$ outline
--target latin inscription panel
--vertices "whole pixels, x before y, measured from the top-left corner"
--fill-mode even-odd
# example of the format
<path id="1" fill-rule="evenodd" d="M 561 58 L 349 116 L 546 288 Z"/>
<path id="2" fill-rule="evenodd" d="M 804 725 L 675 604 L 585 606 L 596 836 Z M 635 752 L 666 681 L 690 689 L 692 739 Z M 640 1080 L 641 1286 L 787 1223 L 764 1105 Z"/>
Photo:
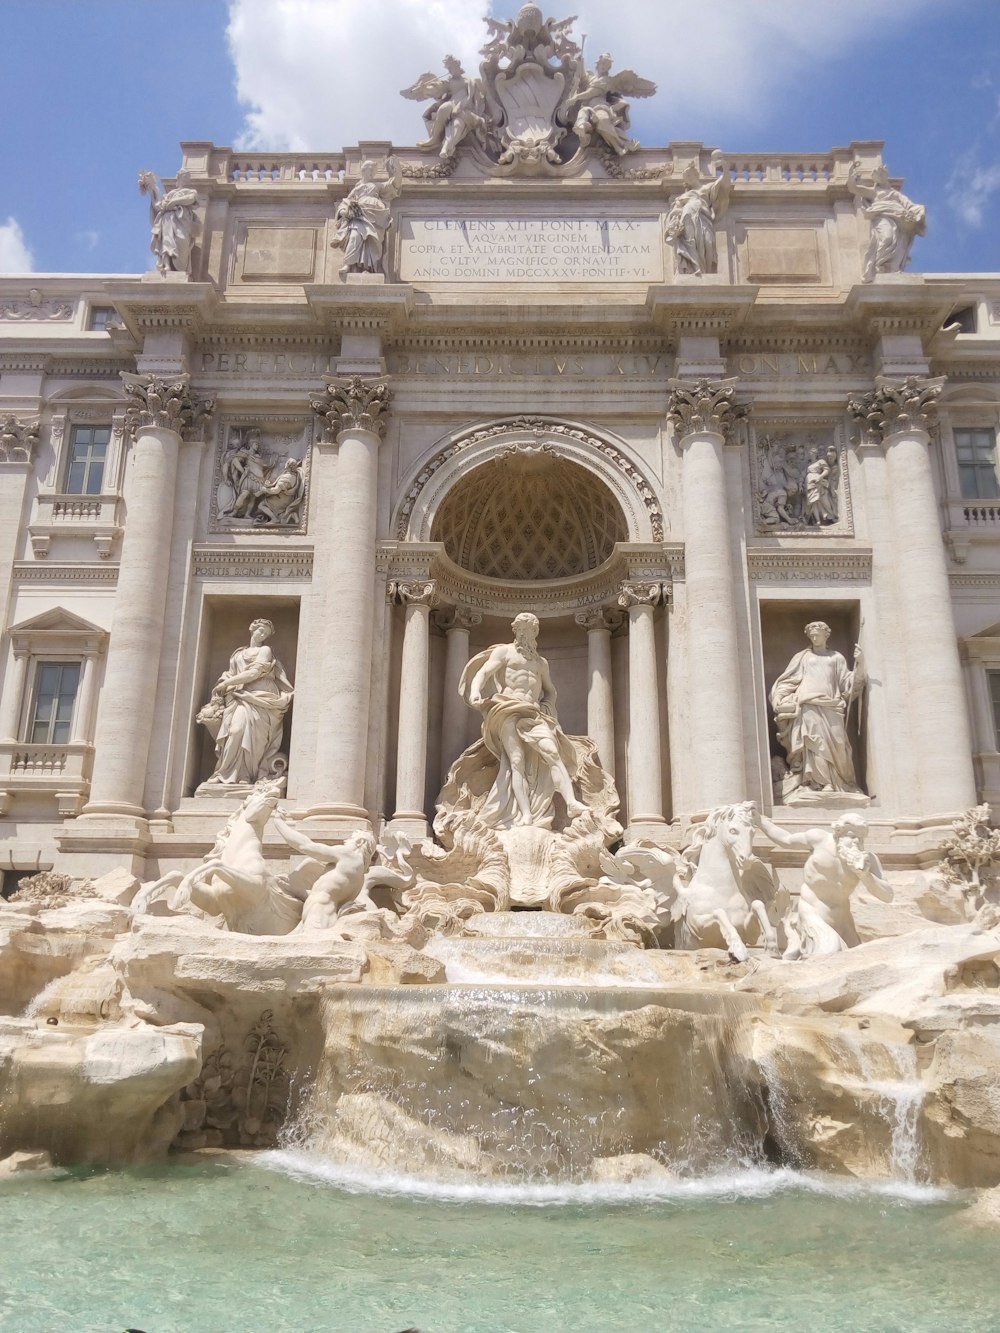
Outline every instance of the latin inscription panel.
<path id="1" fill-rule="evenodd" d="M 548 281 L 557 282 L 663 281 L 663 244 L 659 217 L 604 217 L 594 214 L 582 217 L 531 217 L 502 215 L 459 217 L 407 217 L 400 220 L 400 277 L 401 281 L 484 282 Z"/>

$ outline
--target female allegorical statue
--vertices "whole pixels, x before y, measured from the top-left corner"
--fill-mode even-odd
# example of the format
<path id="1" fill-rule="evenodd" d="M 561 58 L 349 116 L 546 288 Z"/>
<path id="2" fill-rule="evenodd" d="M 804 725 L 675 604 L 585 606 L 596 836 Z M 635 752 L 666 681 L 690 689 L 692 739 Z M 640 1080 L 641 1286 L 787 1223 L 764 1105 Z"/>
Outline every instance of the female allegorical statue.
<path id="1" fill-rule="evenodd" d="M 281 744 L 284 716 L 292 700 L 293 686 L 267 643 L 274 632 L 273 623 L 260 618 L 250 625 L 250 644 L 237 650 L 231 658 L 229 667 L 213 688 L 210 700 L 197 715 L 197 720 L 208 728 L 216 743 L 216 768 L 204 786 L 226 786 L 254 783 L 261 779 L 278 777 L 284 767 L 276 762 Z"/>
<path id="2" fill-rule="evenodd" d="M 855 648 L 854 670 L 849 669 L 844 656 L 826 646 L 832 630 L 824 623 L 816 620 L 804 629 L 811 646 L 796 654 L 774 682 L 770 694 L 780 744 L 786 750 L 791 777 L 786 780 L 785 797 L 795 803 L 795 791 L 808 788 L 815 792 L 860 794 L 847 729 L 847 711 L 850 701 L 860 693 L 866 678 L 859 648 Z"/>

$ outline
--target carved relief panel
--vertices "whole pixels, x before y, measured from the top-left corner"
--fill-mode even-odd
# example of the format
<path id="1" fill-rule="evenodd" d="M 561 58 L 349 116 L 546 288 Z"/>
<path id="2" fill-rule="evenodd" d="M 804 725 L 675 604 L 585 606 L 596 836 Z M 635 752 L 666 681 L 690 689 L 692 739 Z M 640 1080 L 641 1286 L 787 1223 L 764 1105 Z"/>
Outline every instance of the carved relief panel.
<path id="1" fill-rule="evenodd" d="M 210 528 L 212 532 L 248 531 L 299 535 L 307 531 L 309 468 L 314 425 L 311 420 L 298 417 L 260 414 L 254 416 L 220 421 L 213 478 Z"/>
<path id="2" fill-rule="evenodd" d="M 842 430 L 835 424 L 781 421 L 773 423 L 758 422 L 754 430 L 750 450 L 753 523 L 755 534 L 776 536 L 815 535 L 822 533 L 853 536 L 853 521 L 845 455 L 845 441 Z"/>

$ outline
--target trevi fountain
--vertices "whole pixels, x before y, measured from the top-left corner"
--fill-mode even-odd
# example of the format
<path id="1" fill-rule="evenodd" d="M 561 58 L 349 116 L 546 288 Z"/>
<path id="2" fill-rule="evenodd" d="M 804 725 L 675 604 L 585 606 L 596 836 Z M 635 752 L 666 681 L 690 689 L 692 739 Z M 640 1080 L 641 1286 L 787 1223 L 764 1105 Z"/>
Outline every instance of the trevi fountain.
<path id="1" fill-rule="evenodd" d="M 869 142 L 822 154 L 747 158 L 688 143 L 647 150 L 629 135 L 629 102 L 656 87 L 603 54 L 588 66 L 571 24 L 525 5 L 511 22 L 490 21 L 477 74 L 450 57 L 403 92 L 425 107 L 426 138 L 412 149 L 368 144 L 339 155 L 249 157 L 195 142 L 173 183 L 143 171 L 155 269 L 135 279 L 4 279 L 0 286 L 0 505 L 29 518 L 0 537 L 7 605 L 0 718 L 0 1208 L 5 1237 L 0 1325 L 13 1328 L 703 1329 L 994 1329 L 993 1257 L 1000 1214 L 1000 841 L 988 800 L 1000 798 L 1000 548 L 990 501 L 969 497 L 970 449 L 996 428 L 1000 386 L 997 279 L 923 277 L 903 272 L 926 220 Z M 13 353 L 28 344 L 90 365 L 71 384 Z"/>

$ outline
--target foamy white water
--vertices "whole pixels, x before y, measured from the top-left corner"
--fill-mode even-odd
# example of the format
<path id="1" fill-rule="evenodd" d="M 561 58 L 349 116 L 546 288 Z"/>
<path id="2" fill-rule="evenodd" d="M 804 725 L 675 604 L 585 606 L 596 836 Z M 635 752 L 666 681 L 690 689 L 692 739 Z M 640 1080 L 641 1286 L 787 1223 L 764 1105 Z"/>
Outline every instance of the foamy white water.
<path id="1" fill-rule="evenodd" d="M 693 1177 L 625 1183 L 467 1181 L 421 1177 L 388 1171 L 359 1170 L 301 1150 L 275 1150 L 255 1156 L 256 1163 L 294 1179 L 324 1184 L 347 1192 L 399 1195 L 444 1201 L 507 1205 L 544 1206 L 616 1205 L 740 1198 L 757 1199 L 794 1191 L 840 1198 L 881 1196 L 915 1203 L 932 1203 L 961 1197 L 956 1190 L 917 1184 L 909 1180 L 864 1181 L 780 1168 L 746 1167 Z"/>

